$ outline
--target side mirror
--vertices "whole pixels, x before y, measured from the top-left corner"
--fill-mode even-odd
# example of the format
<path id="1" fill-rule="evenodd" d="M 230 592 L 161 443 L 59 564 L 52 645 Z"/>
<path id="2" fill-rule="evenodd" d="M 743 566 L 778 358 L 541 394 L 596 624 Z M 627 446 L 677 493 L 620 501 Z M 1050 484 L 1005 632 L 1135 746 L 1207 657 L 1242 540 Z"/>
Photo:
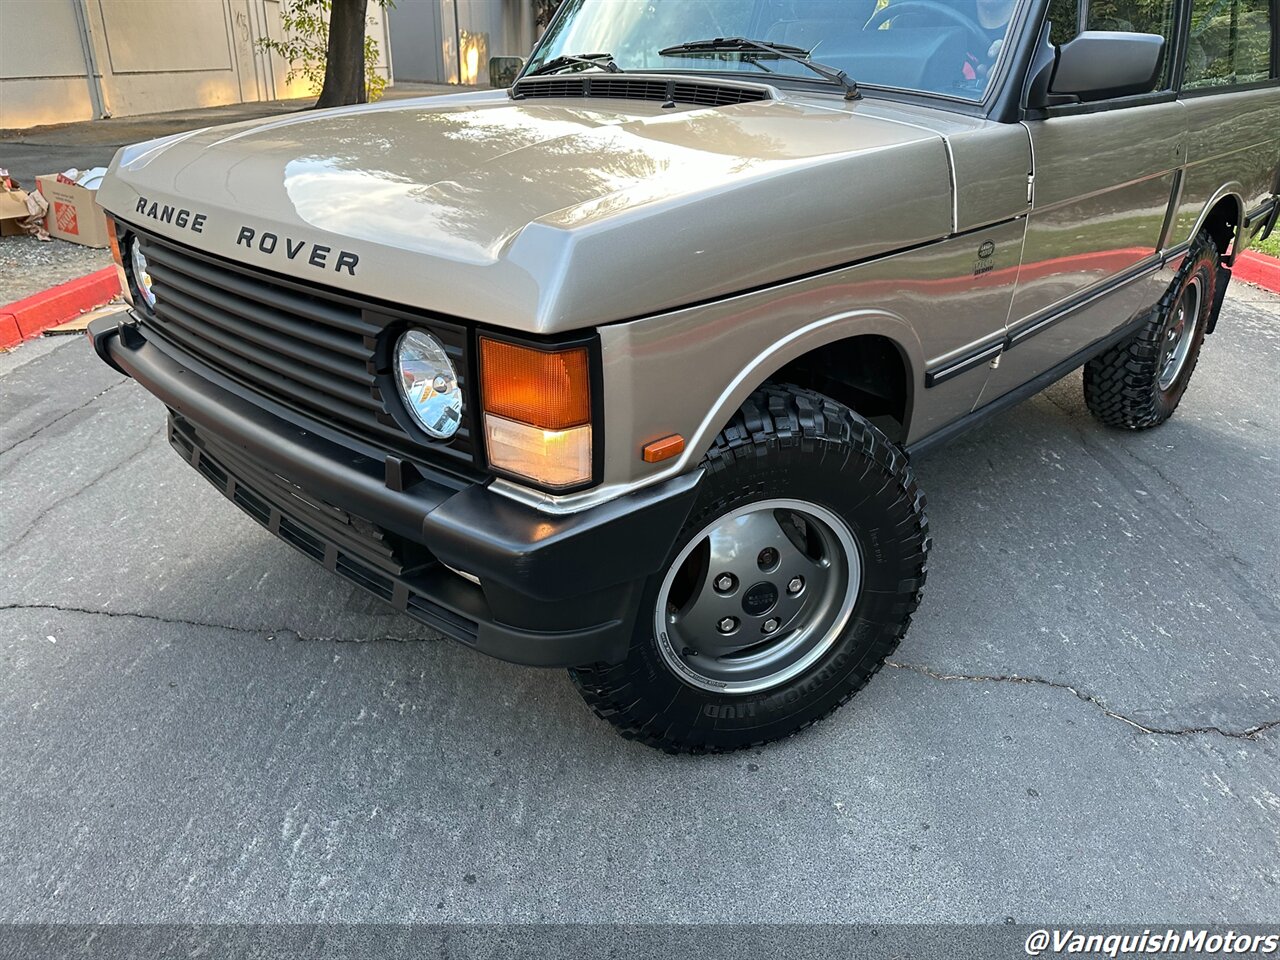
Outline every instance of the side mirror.
<path id="1" fill-rule="evenodd" d="M 524 58 L 516 57 L 497 56 L 489 58 L 489 74 L 490 86 L 496 89 L 507 88 L 511 86 L 526 64 Z"/>
<path id="2" fill-rule="evenodd" d="M 1084 31 L 1059 49 L 1056 64 L 1048 90 L 1052 102 L 1062 102 L 1059 98 L 1087 101 L 1151 92 L 1157 86 L 1166 43 L 1162 35 L 1122 32 Z"/>

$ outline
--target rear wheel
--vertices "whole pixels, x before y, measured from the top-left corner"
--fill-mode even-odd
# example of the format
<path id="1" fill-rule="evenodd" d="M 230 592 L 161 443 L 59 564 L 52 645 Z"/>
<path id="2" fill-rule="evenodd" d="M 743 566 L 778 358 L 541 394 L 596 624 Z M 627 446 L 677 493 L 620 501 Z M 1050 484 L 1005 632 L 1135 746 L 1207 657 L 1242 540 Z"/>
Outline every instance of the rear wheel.
<path id="1" fill-rule="evenodd" d="M 923 587 L 928 540 L 924 503 L 905 455 L 872 425 L 827 397 L 791 386 L 768 386 L 754 394 L 708 452 L 699 498 L 663 571 L 647 584 L 630 653 L 625 663 L 570 671 L 586 701 L 627 736 L 676 753 L 737 749 L 785 737 L 821 718 L 854 695 L 876 671 L 906 631 Z"/>
<path id="2" fill-rule="evenodd" d="M 1219 251 L 1210 234 L 1201 232 L 1170 287 L 1137 333 L 1089 362 L 1084 369 L 1084 396 L 1091 414 L 1104 425 L 1139 431 L 1160 425 L 1171 417 L 1185 392 L 1196 365 L 1216 299 L 1218 284 L 1224 282 Z"/>

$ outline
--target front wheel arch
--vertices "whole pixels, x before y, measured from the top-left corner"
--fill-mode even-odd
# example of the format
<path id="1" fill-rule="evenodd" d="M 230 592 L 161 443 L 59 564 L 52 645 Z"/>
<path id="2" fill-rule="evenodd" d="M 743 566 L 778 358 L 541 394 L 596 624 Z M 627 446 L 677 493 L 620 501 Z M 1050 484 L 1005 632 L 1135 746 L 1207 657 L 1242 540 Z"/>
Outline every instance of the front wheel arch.
<path id="1" fill-rule="evenodd" d="M 918 392 L 922 386 L 925 363 L 923 347 L 915 330 L 905 318 L 884 311 L 856 310 L 813 321 L 769 345 L 727 385 L 714 408 L 709 411 L 688 441 L 680 469 L 689 469 L 711 449 L 717 437 L 731 421 L 751 395 L 771 382 L 796 382 L 781 375 L 785 368 L 806 358 L 821 355 L 824 351 L 848 349 L 845 345 L 872 340 L 891 344 L 901 365 L 904 391 L 901 403 L 901 437 L 890 433 L 891 439 L 902 443 L 909 434 Z M 810 382 L 798 384 L 822 392 Z"/>
<path id="2" fill-rule="evenodd" d="M 871 422 L 895 443 L 904 444 L 909 433 L 916 383 L 908 356 L 897 342 L 883 335 L 864 333 L 820 346 L 782 366 L 774 375 L 773 380 L 796 385 L 830 397 Z"/>

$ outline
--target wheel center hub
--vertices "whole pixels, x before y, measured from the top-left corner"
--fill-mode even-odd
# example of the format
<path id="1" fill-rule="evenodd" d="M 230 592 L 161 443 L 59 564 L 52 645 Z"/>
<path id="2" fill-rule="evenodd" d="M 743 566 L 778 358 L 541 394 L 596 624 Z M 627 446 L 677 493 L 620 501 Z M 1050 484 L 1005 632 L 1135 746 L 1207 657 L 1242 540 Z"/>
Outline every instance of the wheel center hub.
<path id="1" fill-rule="evenodd" d="M 742 608 L 748 616 L 759 617 L 769 612 L 776 604 L 780 595 L 777 587 L 769 581 L 760 581 L 747 590 L 742 598 Z"/>
<path id="2" fill-rule="evenodd" d="M 776 688 L 809 669 L 838 641 L 852 613 L 861 588 L 862 572 L 860 548 L 847 522 L 824 506 L 801 500 L 780 498 L 747 503 L 711 522 L 684 546 L 668 569 L 658 594 L 654 616 L 655 638 L 664 661 L 682 681 L 718 694 L 743 695 Z"/>

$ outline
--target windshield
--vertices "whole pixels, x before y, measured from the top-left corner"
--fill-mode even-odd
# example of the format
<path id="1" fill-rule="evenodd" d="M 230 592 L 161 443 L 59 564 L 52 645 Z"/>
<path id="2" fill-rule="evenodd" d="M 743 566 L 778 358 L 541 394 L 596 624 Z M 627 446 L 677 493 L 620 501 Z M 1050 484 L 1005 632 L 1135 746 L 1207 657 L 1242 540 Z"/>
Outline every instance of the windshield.
<path id="1" fill-rule="evenodd" d="M 670 47 L 718 38 L 743 38 L 800 49 L 817 63 L 844 71 L 859 84 L 928 92 L 977 101 L 983 98 L 1004 47 L 1018 0 L 564 0 L 562 15 L 555 20 L 529 69 L 534 70 L 558 57 L 608 53 L 621 71 L 687 71 L 731 73 L 743 79 L 786 78 L 840 90 L 798 62 L 748 50 L 689 50 L 673 53 Z M 586 64 L 572 63 L 563 69 L 598 69 Z"/>

